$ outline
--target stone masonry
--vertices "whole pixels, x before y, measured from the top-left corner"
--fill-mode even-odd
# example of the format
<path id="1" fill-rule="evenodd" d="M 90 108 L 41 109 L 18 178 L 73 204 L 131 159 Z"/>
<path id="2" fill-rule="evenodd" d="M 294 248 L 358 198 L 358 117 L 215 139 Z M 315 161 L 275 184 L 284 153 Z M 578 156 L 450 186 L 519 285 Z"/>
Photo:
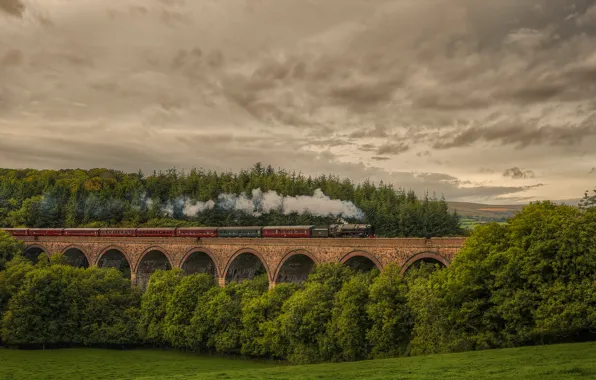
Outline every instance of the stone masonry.
<path id="1" fill-rule="evenodd" d="M 463 246 L 465 238 L 387 238 L 255 238 L 251 239 L 239 238 L 186 238 L 182 237 L 150 238 L 66 237 L 18 237 L 26 244 L 26 251 L 35 248 L 48 254 L 63 253 L 76 249 L 84 254 L 90 266 L 97 265 L 106 252 L 116 250 L 122 253 L 130 265 L 131 279 L 134 283 L 144 258 L 150 252 L 156 251 L 161 252 L 172 268 L 182 268 L 186 260 L 195 252 L 201 252 L 209 256 L 220 284 L 224 286 L 226 275 L 229 269 L 239 255 L 248 253 L 257 257 L 263 265 L 272 286 L 276 283 L 279 274 L 287 260 L 296 255 L 307 256 L 314 264 L 335 262 L 346 263 L 355 258 L 362 260 L 367 259 L 381 270 L 390 263 L 394 263 L 402 268 L 402 273 L 413 264 L 420 260 L 431 260 L 448 266 L 456 254 Z"/>

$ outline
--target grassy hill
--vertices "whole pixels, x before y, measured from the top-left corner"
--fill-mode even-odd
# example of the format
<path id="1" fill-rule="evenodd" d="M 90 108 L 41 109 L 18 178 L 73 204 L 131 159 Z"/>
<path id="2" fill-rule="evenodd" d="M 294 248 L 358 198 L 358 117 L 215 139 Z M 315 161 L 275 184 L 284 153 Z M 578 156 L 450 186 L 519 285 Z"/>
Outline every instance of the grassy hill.
<path id="1" fill-rule="evenodd" d="M 494 219 L 501 218 L 509 218 L 522 209 L 524 205 L 491 205 L 475 203 L 461 202 L 448 202 L 448 206 L 451 211 L 456 210 L 459 215 L 463 217 L 471 217 L 494 218 Z"/>
<path id="2" fill-rule="evenodd" d="M 516 212 L 521 211 L 524 205 L 493 205 L 465 202 L 448 202 L 449 209 L 452 211 L 456 210 L 460 217 L 462 226 L 467 229 L 471 229 L 477 225 L 492 222 L 504 222 L 513 216 Z"/>
<path id="3" fill-rule="evenodd" d="M 263 362 L 196 355 L 174 351 L 144 350 L 140 349 L 128 351 L 92 349 L 72 349 L 33 351 L 23 351 L 0 349 L 0 379 L 26 379 L 30 380 L 53 379 L 67 380 L 74 379 L 96 380 L 101 379 L 115 379 L 128 380 L 137 379 L 154 380 L 177 379 L 346 379 L 401 379 L 418 380 L 451 379 L 522 379 L 551 380 L 585 378 L 596 378 L 596 342 L 589 343 L 543 346 L 461 353 L 342 363 L 294 366 L 272 362 Z"/>

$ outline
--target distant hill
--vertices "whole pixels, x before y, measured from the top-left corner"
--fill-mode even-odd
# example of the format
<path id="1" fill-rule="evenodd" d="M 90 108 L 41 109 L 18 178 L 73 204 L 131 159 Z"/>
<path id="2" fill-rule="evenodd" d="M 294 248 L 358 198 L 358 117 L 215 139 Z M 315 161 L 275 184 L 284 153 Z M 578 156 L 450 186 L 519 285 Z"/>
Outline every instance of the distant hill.
<path id="1" fill-rule="evenodd" d="M 486 219 L 494 219 L 494 220 L 512 217 L 516 212 L 520 211 L 525 205 L 492 205 L 464 202 L 448 202 L 448 206 L 451 211 L 457 210 L 457 213 L 462 217 L 468 217 Z"/>

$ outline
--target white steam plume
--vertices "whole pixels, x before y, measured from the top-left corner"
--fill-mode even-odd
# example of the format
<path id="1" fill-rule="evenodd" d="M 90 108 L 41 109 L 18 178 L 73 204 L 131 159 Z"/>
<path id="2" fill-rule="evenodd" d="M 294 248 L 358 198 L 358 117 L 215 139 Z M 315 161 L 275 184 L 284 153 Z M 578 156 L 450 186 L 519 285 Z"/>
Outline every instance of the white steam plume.
<path id="1" fill-rule="evenodd" d="M 180 209 L 185 216 L 190 217 L 196 216 L 199 213 L 204 211 L 208 209 L 214 209 L 215 203 L 211 200 L 205 202 L 197 201 L 193 201 L 187 198 L 183 197 L 179 197 L 173 201 L 168 201 L 166 205 L 161 209 L 169 216 L 174 216 L 176 208 Z"/>
<path id="2" fill-rule="evenodd" d="M 364 213 L 350 201 L 344 201 L 331 198 L 325 195 L 321 189 L 316 189 L 313 196 L 298 196 L 294 197 L 290 196 L 283 197 L 274 191 L 270 191 L 263 193 L 260 188 L 252 190 L 252 198 L 243 193 L 239 195 L 231 194 L 220 194 L 218 198 L 220 206 L 228 210 L 236 210 L 241 211 L 257 216 L 268 213 L 274 210 L 279 211 L 286 215 L 293 213 L 308 213 L 317 216 L 335 216 L 340 215 L 360 219 L 364 219 Z"/>
<path id="3" fill-rule="evenodd" d="M 260 188 L 252 190 L 250 197 L 243 192 L 239 195 L 224 193 L 219 195 L 216 201 L 210 200 L 204 202 L 191 200 L 185 197 L 179 197 L 173 201 L 169 201 L 160 209 L 169 216 L 174 216 L 177 210 L 188 217 L 193 217 L 204 211 L 213 209 L 217 205 L 226 210 L 240 211 L 255 216 L 260 216 L 274 211 L 278 211 L 285 215 L 296 213 L 300 214 L 307 213 L 316 216 L 341 216 L 347 218 L 355 218 L 361 220 L 365 217 L 364 212 L 351 202 L 331 198 L 323 193 L 322 189 L 315 189 L 313 196 L 283 196 L 274 191 L 263 192 Z M 151 198 L 143 196 L 142 199 L 148 209 L 152 208 L 153 202 Z"/>

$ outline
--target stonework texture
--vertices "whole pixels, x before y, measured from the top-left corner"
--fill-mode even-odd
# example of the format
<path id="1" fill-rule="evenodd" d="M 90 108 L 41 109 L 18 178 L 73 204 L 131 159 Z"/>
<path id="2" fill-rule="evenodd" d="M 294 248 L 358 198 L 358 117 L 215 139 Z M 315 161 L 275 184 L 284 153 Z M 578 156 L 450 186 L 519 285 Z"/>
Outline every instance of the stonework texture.
<path id="1" fill-rule="evenodd" d="M 368 257 L 380 269 L 393 262 L 402 268 L 402 272 L 417 261 L 425 259 L 434 259 L 448 266 L 454 257 L 464 244 L 465 238 L 394 238 L 390 239 L 378 238 L 311 238 L 297 239 L 255 238 L 251 239 L 235 238 L 152 238 L 61 237 L 19 237 L 26 245 L 26 249 L 39 248 L 48 254 L 63 253 L 72 248 L 80 250 L 86 257 L 90 265 L 97 265 L 105 252 L 116 249 L 121 252 L 127 259 L 134 277 L 144 256 L 150 251 L 159 251 L 165 254 L 172 268 L 181 268 L 188 257 L 195 252 L 204 252 L 212 258 L 220 283 L 234 259 L 242 253 L 252 253 L 260 259 L 268 274 L 270 282 L 274 284 L 284 262 L 293 255 L 302 254 L 311 258 L 315 264 L 337 262 L 343 263 L 356 256 Z"/>

